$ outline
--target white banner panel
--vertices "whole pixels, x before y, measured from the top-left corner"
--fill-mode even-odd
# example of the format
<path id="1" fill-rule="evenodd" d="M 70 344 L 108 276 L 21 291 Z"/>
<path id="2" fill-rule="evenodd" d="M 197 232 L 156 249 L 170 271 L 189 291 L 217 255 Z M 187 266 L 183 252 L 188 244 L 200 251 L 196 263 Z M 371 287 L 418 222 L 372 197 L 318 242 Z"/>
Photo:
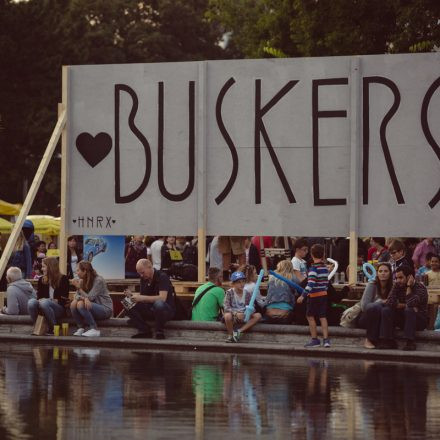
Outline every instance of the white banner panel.
<path id="1" fill-rule="evenodd" d="M 423 236 L 440 235 L 440 54 L 222 61 L 152 64 L 80 66 L 69 67 L 68 100 L 69 179 L 68 229 L 70 234 L 107 234 L 194 235 L 203 227 L 208 235 L 277 235 L 344 236 L 349 233 L 350 216 L 358 215 L 359 235 Z M 357 166 L 349 168 L 353 146 L 359 150 Z M 358 199 L 350 201 L 350 188 L 357 188 Z M 206 212 L 206 225 L 201 221 L 200 211 Z M 203 175 L 207 185 L 198 189 Z M 360 68 L 352 69 L 355 58 Z M 349 209 L 351 201 L 357 209 Z"/>

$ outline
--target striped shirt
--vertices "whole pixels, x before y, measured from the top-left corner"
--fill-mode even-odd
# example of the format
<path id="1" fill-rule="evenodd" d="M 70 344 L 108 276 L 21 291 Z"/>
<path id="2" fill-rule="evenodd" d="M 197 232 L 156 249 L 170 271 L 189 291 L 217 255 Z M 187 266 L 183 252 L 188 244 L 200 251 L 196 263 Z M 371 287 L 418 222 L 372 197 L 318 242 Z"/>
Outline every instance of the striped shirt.
<path id="1" fill-rule="evenodd" d="M 326 265 L 322 262 L 321 262 L 311 264 L 308 274 L 308 281 L 304 291 L 303 296 L 307 296 L 314 297 L 323 296 L 327 295 L 328 281 L 328 270 Z"/>

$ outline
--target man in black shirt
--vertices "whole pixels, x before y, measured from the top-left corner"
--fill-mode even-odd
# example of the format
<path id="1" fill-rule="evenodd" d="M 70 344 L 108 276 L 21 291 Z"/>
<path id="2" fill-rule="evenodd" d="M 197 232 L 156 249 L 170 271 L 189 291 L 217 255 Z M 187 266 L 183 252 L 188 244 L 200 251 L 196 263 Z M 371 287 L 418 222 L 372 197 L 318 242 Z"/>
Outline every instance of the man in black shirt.
<path id="1" fill-rule="evenodd" d="M 173 318 L 175 313 L 174 290 L 169 277 L 164 273 L 158 270 L 154 269 L 152 263 L 146 259 L 140 259 L 136 265 L 136 269 L 140 277 L 140 293 L 135 293 L 127 292 L 135 306 L 130 309 L 127 313 L 130 318 L 129 323 L 138 329 L 138 333 L 132 336 L 132 338 L 149 338 L 152 336 L 151 329 L 145 320 L 155 320 L 156 332 L 156 339 L 165 339 L 164 330 L 165 323 Z"/>

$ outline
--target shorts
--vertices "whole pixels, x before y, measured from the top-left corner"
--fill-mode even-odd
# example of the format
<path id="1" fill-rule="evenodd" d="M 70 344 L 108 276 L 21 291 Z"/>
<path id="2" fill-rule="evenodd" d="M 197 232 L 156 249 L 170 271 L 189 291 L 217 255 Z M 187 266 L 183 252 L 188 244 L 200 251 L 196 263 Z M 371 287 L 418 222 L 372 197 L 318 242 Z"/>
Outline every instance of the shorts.
<path id="1" fill-rule="evenodd" d="M 319 297 L 311 298 L 313 297 L 307 297 L 306 314 L 307 317 L 313 316 L 311 317 L 325 318 L 327 315 L 327 296 L 323 296 Z"/>
<path id="2" fill-rule="evenodd" d="M 233 323 L 234 327 L 236 325 L 240 325 L 244 323 L 244 318 L 245 312 L 240 312 L 232 311 L 230 312 L 224 312 L 227 313 L 231 313 L 232 315 Z M 224 323 L 225 322 L 224 315 L 222 318 L 222 322 Z"/>
<path id="3" fill-rule="evenodd" d="M 245 243 L 246 237 L 236 236 L 219 236 L 218 241 L 218 249 L 221 254 L 226 254 L 232 251 L 233 255 L 241 255 L 245 253 Z"/>

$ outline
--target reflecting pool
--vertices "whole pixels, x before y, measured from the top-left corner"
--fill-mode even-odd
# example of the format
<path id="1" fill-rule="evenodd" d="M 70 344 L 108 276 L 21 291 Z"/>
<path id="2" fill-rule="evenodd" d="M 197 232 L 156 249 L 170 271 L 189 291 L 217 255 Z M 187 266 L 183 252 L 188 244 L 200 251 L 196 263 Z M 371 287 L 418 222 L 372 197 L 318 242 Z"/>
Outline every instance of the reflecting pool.
<path id="1" fill-rule="evenodd" d="M 351 360 L 324 360 L 293 357 L 107 349 L 75 348 L 52 348 L 21 345 L 15 346 L 4 345 L 0 349 L 0 439 L 202 439 L 356 439 L 440 439 L 440 366 L 388 363 Z"/>

